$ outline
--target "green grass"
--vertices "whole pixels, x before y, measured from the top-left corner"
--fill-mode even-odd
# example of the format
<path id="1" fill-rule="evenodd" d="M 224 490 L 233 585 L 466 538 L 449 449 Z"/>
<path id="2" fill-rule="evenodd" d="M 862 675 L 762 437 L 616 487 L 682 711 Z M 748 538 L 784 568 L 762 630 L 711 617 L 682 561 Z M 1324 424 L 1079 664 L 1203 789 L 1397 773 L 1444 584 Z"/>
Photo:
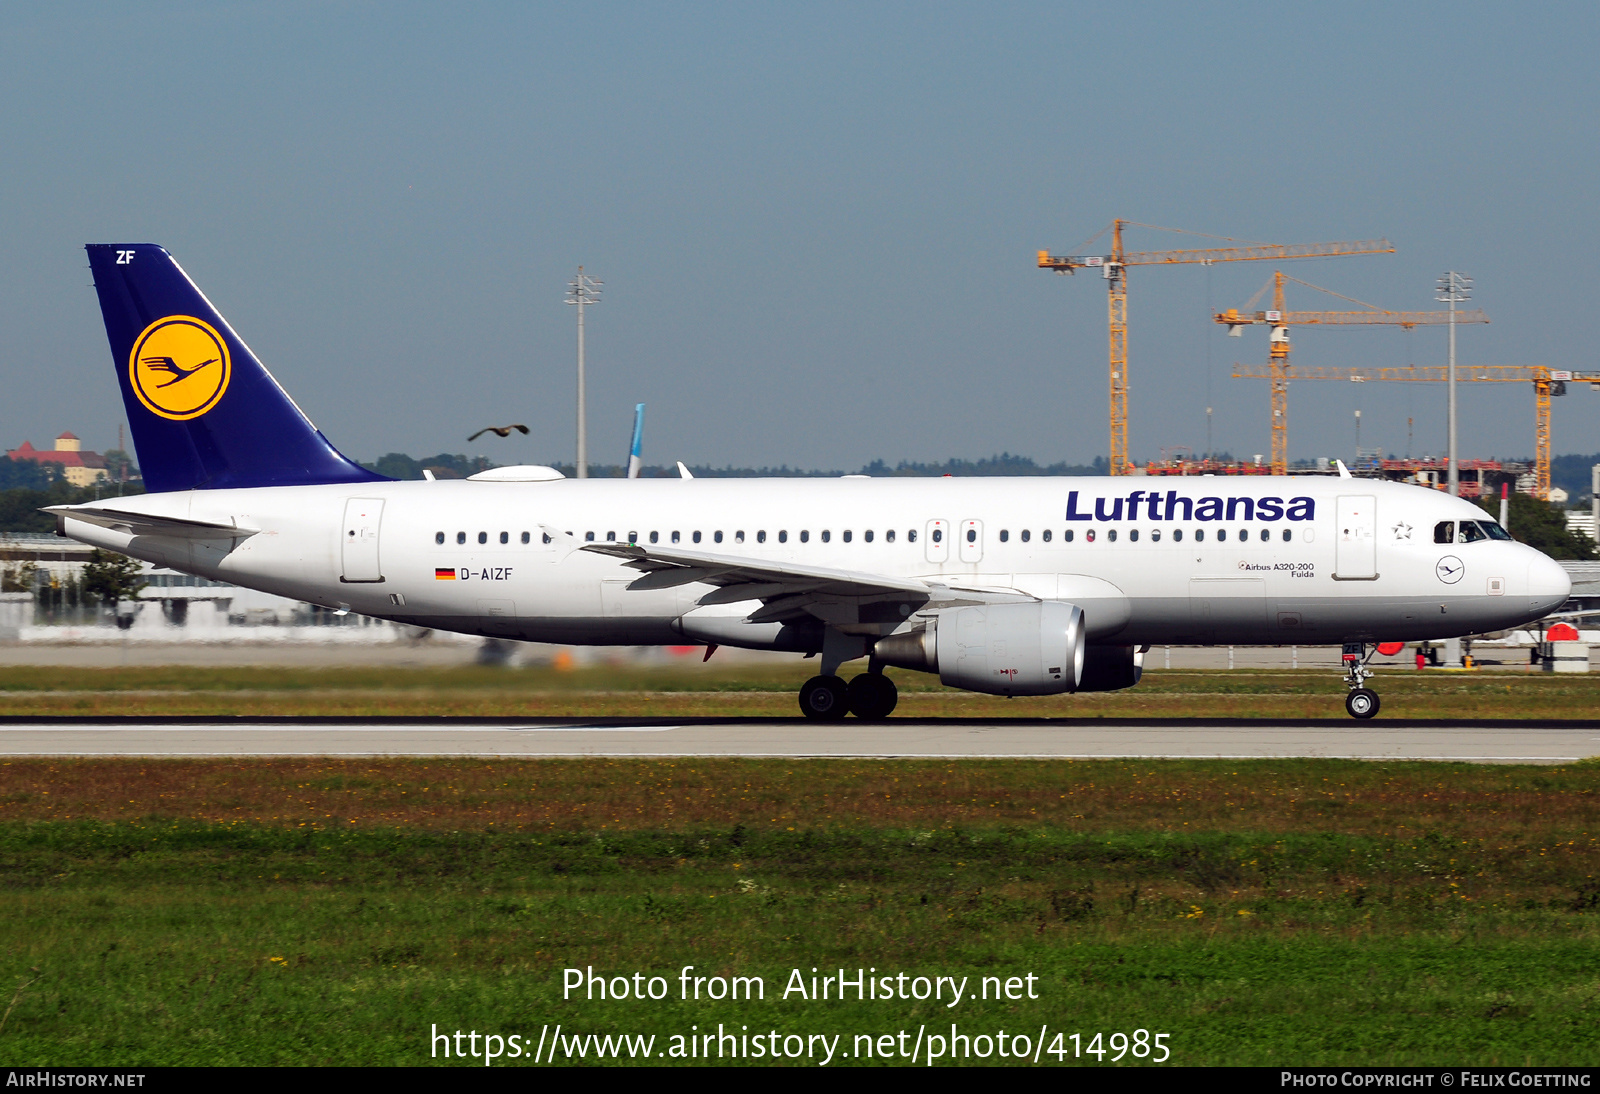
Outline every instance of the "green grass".
<path id="1" fill-rule="evenodd" d="M 363 717 L 500 716 L 552 717 L 657 716 L 795 717 L 799 685 L 816 671 L 815 662 L 796 659 L 791 663 L 757 667 L 686 662 L 664 667 L 594 666 L 564 671 L 554 668 L 236 668 L 166 667 L 77 669 L 40 667 L 0 668 L 0 717 L 338 715 Z M 1150 670 L 1138 686 L 1128 691 L 1009 700 L 946 689 L 932 675 L 892 670 L 901 698 L 895 717 L 1008 718 L 1131 717 L 1343 718 L 1344 687 L 1336 670 Z M 1584 719 L 1600 711 L 1600 675 L 1383 669 L 1372 684 L 1383 694 L 1383 718 L 1461 718 Z"/>
<path id="2" fill-rule="evenodd" d="M 846 1035 L 959 1028 L 966 1033 L 1165 1031 L 1176 1064 L 1594 1064 L 1600 982 L 1600 827 L 1596 764 L 1533 768 L 1336 762 L 532 761 L 93 761 L 16 761 L 0 766 L 0 971 L 0 1058 L 19 1064 L 429 1063 L 429 1026 L 531 1036 L 560 1022 L 567 1033 L 656 1033 L 658 1050 L 692 1026 Z M 1037 1000 L 827 1002 L 779 998 L 792 969 L 967 976 L 1036 976 Z M 673 991 L 664 1002 L 561 999 L 562 970 L 592 966 L 606 975 L 662 975 Z M 676 1000 L 681 966 L 707 976 L 763 976 L 767 999 L 745 1003 Z"/>

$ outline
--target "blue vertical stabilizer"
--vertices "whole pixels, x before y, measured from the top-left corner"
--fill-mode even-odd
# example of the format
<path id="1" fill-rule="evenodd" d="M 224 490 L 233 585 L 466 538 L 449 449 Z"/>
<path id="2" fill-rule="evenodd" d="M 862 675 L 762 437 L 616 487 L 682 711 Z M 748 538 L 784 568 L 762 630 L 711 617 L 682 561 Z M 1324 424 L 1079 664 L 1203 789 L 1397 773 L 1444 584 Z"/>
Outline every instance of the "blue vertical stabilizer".
<path id="1" fill-rule="evenodd" d="M 310 422 L 164 248 L 149 244 L 107 244 L 86 246 L 139 463 L 148 489 L 155 492 L 195 489 L 387 481 L 339 453 Z"/>

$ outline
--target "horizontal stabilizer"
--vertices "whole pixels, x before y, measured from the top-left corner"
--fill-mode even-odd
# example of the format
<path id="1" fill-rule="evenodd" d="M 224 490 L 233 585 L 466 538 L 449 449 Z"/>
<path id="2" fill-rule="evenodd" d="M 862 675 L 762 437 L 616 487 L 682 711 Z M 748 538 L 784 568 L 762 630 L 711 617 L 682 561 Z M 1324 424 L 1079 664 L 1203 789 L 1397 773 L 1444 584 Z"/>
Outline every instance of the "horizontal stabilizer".
<path id="1" fill-rule="evenodd" d="M 58 528 L 63 519 L 70 518 L 130 535 L 191 539 L 241 539 L 257 534 L 258 529 L 216 523 L 142 514 L 96 506 L 52 506 L 42 510 L 56 515 Z"/>

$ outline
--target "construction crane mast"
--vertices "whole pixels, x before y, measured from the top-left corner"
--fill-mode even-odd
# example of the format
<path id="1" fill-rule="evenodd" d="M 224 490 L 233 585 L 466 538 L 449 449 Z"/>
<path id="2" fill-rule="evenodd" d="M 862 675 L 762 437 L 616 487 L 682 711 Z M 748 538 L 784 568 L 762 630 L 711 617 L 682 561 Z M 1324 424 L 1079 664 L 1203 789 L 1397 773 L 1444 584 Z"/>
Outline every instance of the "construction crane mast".
<path id="1" fill-rule="evenodd" d="M 1450 322 L 1450 311 L 1395 311 L 1382 309 L 1276 271 L 1272 283 L 1274 292 L 1272 309 L 1250 312 L 1261 291 L 1242 309 L 1228 309 L 1213 316 L 1215 322 L 1229 326 L 1229 335 L 1238 336 L 1246 325 L 1263 324 L 1270 326 L 1268 367 L 1271 386 L 1271 428 L 1272 474 L 1286 475 L 1288 464 L 1287 388 L 1289 380 L 1296 378 L 1291 372 L 1289 326 L 1294 325 L 1396 325 L 1408 330 L 1420 325 L 1438 325 Z M 1286 280 L 1363 305 L 1364 311 L 1289 311 L 1285 309 L 1284 284 Z M 1489 319 L 1482 310 L 1455 312 L 1455 323 L 1488 323 Z"/>
<path id="2" fill-rule="evenodd" d="M 1394 252 L 1395 248 L 1386 240 L 1291 245 L 1251 244 L 1243 246 L 1140 252 L 1126 252 L 1123 243 L 1123 228 L 1130 226 L 1166 231 L 1181 231 L 1117 219 L 1111 225 L 1111 252 L 1103 255 L 1054 256 L 1043 250 L 1037 253 L 1037 267 L 1069 275 L 1079 268 L 1100 268 L 1108 286 L 1108 320 L 1110 415 L 1110 474 L 1127 475 L 1133 467 L 1128 457 L 1128 436 L 1127 267 L 1137 265 L 1210 264 L 1221 262 L 1326 257 Z"/>
<path id="3" fill-rule="evenodd" d="M 1532 382 L 1535 393 L 1535 485 L 1532 496 L 1548 501 L 1552 453 L 1551 398 L 1565 395 L 1568 382 L 1586 382 L 1600 388 L 1600 371 L 1555 370 L 1543 365 L 1457 365 L 1457 382 Z M 1332 380 L 1356 382 L 1381 381 L 1416 382 L 1447 382 L 1447 366 L 1405 366 L 1401 367 L 1301 367 L 1292 374 L 1295 380 Z M 1236 364 L 1232 376 L 1236 378 L 1273 379 L 1270 366 Z M 1464 313 L 1457 312 L 1458 323 Z"/>

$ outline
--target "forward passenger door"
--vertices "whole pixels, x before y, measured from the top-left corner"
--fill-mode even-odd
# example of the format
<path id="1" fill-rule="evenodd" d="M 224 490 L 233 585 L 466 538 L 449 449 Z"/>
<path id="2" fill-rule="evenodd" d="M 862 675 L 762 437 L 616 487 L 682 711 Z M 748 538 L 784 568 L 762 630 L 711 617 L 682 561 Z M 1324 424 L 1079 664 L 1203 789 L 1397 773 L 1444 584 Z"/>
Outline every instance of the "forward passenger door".
<path id="1" fill-rule="evenodd" d="M 1337 517 L 1334 580 L 1372 580 L 1378 576 L 1376 565 L 1376 500 L 1374 496 L 1338 496 L 1336 509 Z"/>

